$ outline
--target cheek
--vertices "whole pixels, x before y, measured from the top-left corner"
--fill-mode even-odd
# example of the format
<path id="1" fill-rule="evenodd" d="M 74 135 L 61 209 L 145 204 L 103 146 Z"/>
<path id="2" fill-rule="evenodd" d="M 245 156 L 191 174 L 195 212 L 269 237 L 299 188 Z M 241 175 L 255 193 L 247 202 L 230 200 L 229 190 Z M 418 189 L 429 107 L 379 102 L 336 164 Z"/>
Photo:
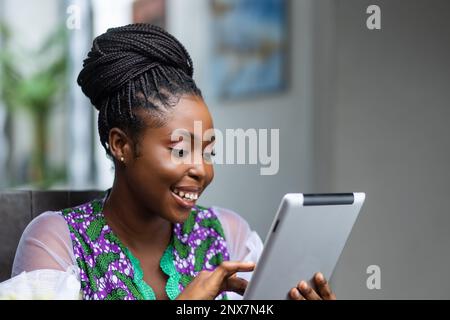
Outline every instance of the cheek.
<path id="1" fill-rule="evenodd" d="M 206 178 L 205 176 L 206 183 L 205 187 L 211 183 L 214 178 L 214 169 L 213 165 L 206 165 L 206 170 L 205 168 L 206 174 Z"/>
<path id="2" fill-rule="evenodd" d="M 170 187 L 177 183 L 187 175 L 191 165 L 182 164 L 172 161 L 172 154 L 171 150 L 164 146 L 156 146 L 148 150 L 142 150 L 141 156 L 134 161 L 133 165 L 127 168 L 130 184 L 134 185 L 134 189 L 140 188 L 144 194 L 141 196 L 152 198 L 152 202 L 162 200 L 163 193 L 169 190 Z M 213 165 L 204 163 L 204 187 L 208 186 L 212 181 L 214 177 L 214 169 Z"/>
<path id="3" fill-rule="evenodd" d="M 143 152 L 139 158 L 135 159 L 133 166 L 129 168 L 135 181 L 143 187 L 154 189 L 156 191 L 161 188 L 167 189 L 167 187 L 174 183 L 183 175 L 183 167 L 171 161 L 171 151 L 164 147 L 156 147 L 149 151 Z"/>

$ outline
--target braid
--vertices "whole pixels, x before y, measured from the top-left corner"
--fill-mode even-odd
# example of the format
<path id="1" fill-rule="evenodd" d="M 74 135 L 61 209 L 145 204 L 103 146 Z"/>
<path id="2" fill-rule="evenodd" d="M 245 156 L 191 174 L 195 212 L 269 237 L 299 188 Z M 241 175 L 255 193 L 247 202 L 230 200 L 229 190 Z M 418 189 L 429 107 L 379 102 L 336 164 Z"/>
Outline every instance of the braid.
<path id="1" fill-rule="evenodd" d="M 107 32 L 94 39 L 92 47 L 85 60 L 77 81 L 84 93 L 99 112 L 98 126 L 101 142 L 108 155 L 112 156 L 107 143 L 110 129 L 117 127 L 125 130 L 131 135 L 136 145 L 138 136 L 144 122 L 135 115 L 138 108 L 144 109 L 151 115 L 155 125 L 163 125 L 166 108 L 176 105 L 181 95 L 189 94 L 201 97 L 201 93 L 192 78 L 194 70 L 191 58 L 184 46 L 174 37 L 163 29 L 153 25 L 145 24 L 132 24 L 125 26 L 108 29 Z"/>

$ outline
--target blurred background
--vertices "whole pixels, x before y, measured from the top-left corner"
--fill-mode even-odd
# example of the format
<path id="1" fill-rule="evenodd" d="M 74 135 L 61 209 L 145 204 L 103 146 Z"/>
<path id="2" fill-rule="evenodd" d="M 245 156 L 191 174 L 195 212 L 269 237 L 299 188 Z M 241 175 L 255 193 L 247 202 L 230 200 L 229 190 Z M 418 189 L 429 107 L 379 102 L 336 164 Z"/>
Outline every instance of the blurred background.
<path id="1" fill-rule="evenodd" d="M 336 269 L 332 282 L 339 299 L 411 299 L 450 298 L 450 278 L 447 274 L 450 266 L 450 211 L 447 201 L 450 177 L 450 104 L 450 2 L 443 0 L 373 0 L 91 0 L 0 0 L 0 189 L 64 189 L 77 190 L 110 188 L 113 177 L 113 168 L 99 142 L 96 113 L 77 85 L 76 78 L 94 37 L 113 27 L 135 22 L 148 22 L 164 27 L 185 45 L 194 60 L 194 77 L 203 92 L 217 129 L 280 129 L 280 165 L 277 175 L 263 176 L 258 165 L 215 165 L 216 176 L 200 203 L 229 208 L 241 214 L 264 240 L 283 194 L 290 192 L 367 192 L 366 202 Z M 381 30 L 369 30 L 366 25 L 368 6 L 374 4 L 381 8 Z M 368 289 L 368 267 L 374 265 L 381 269 L 381 289 Z"/>

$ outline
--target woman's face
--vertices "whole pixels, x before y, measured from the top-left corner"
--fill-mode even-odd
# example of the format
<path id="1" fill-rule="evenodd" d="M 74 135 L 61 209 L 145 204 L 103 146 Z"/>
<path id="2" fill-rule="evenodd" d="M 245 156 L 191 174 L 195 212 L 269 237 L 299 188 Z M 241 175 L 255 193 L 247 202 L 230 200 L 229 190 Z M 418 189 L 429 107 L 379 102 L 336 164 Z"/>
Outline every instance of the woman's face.
<path id="1" fill-rule="evenodd" d="M 149 214 L 155 214 L 174 223 L 180 223 L 186 220 L 196 200 L 213 179 L 214 173 L 212 164 L 207 161 L 212 149 L 211 138 L 206 141 L 201 141 L 205 131 L 213 129 L 213 122 L 208 109 L 202 98 L 193 96 L 183 96 L 174 108 L 170 109 L 168 118 L 164 126 L 156 128 L 150 126 L 151 121 L 149 114 L 142 117 L 146 124 L 146 129 L 141 130 L 136 158 L 128 152 L 125 163 L 121 171 L 122 177 L 127 186 L 134 196 L 144 207 Z M 186 137 L 173 141 L 172 135 L 174 131 L 180 129 L 191 135 L 190 139 Z M 201 131 L 197 128 L 194 136 L 194 125 L 196 121 L 197 127 L 201 122 Z"/>

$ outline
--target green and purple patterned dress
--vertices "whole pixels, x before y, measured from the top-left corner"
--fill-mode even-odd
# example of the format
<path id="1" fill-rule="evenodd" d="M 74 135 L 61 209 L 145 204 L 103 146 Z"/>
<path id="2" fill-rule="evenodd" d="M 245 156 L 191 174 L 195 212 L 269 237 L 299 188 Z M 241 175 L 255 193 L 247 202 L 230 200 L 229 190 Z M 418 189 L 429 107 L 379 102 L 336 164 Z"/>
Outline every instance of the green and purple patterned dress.
<path id="1" fill-rule="evenodd" d="M 79 269 L 83 298 L 91 300 L 117 299 L 130 300 L 148 300 L 155 299 L 155 295 L 152 289 L 143 279 L 143 273 L 138 261 L 120 241 L 107 224 L 103 212 L 103 206 L 106 196 L 102 199 L 98 199 L 76 207 L 62 210 L 61 213 L 68 225 L 73 246 L 74 255 Z M 166 292 L 170 299 L 175 299 L 201 270 L 213 270 L 223 261 L 230 260 L 223 230 L 219 220 L 211 209 L 195 206 L 192 210 L 188 219 L 182 224 L 175 224 L 173 230 L 171 241 L 161 258 L 160 265 L 162 270 L 168 277 Z M 216 299 L 226 299 L 226 293 L 222 293 Z"/>

